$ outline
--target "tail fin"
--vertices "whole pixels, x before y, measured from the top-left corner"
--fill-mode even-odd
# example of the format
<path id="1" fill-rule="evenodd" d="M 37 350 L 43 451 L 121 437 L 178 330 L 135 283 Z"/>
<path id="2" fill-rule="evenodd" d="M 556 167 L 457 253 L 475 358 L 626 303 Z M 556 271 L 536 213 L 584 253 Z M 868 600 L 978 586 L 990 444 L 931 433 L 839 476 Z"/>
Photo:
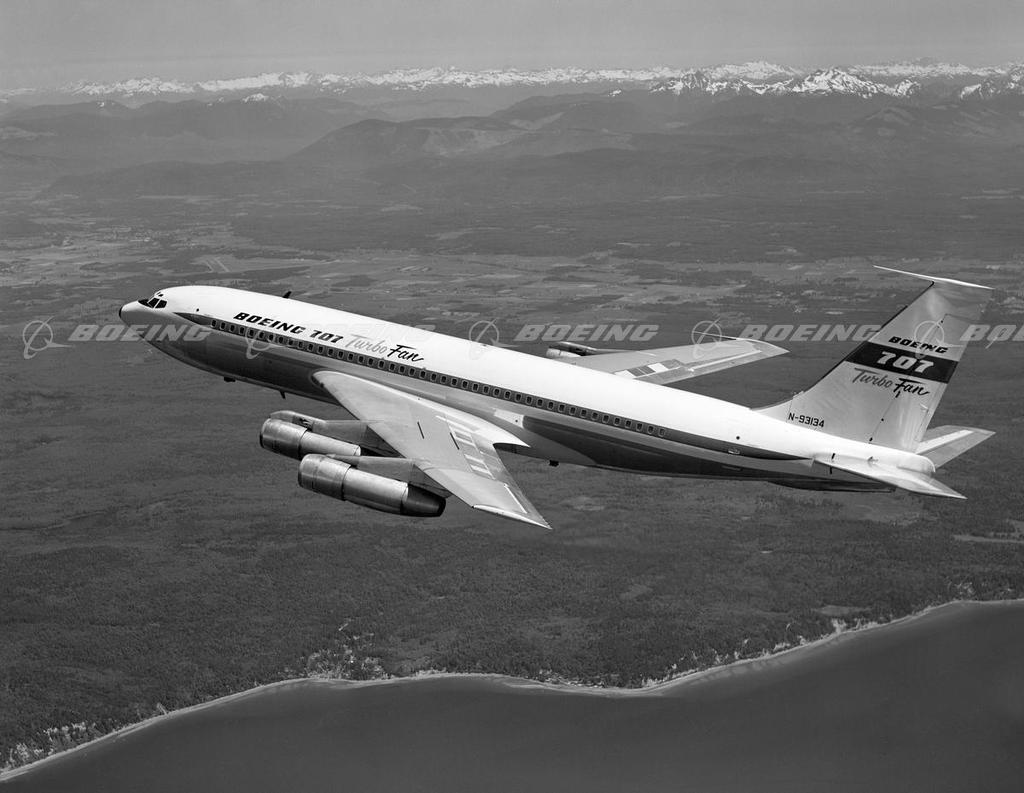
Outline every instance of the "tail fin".
<path id="1" fill-rule="evenodd" d="M 930 281 L 931 285 L 870 338 L 841 361 L 811 388 L 779 404 L 760 409 L 761 413 L 790 422 L 818 426 L 829 434 L 907 451 L 917 451 L 935 411 L 963 353 L 968 326 L 978 321 L 992 292 L 988 287 L 882 267 L 878 268 Z"/>

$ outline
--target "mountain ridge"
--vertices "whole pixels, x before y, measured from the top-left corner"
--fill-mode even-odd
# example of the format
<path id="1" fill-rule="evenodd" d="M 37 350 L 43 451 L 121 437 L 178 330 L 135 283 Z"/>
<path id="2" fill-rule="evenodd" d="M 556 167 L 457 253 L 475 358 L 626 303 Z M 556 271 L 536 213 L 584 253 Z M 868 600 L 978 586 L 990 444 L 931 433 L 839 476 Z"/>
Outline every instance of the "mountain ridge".
<path id="1" fill-rule="evenodd" d="M 665 66 L 631 69 L 566 67 L 562 68 L 465 70 L 454 67 L 408 68 L 371 73 L 265 72 L 256 75 L 196 81 L 187 81 L 150 76 L 107 82 L 79 81 L 52 88 L 25 88 L 0 91 L 0 96 L 22 101 L 38 96 L 58 96 L 70 99 L 97 98 L 141 100 L 163 97 L 191 97 L 316 94 L 339 94 L 362 89 L 421 91 L 444 88 L 455 89 L 536 88 L 551 86 L 627 87 L 707 93 L 711 95 L 821 93 L 912 95 L 925 89 L 946 90 L 952 97 L 973 86 L 984 86 L 985 94 L 1024 92 L 1023 63 L 978 67 L 923 59 L 882 64 L 854 65 L 832 65 L 815 69 L 801 69 L 760 60 L 683 69 Z"/>

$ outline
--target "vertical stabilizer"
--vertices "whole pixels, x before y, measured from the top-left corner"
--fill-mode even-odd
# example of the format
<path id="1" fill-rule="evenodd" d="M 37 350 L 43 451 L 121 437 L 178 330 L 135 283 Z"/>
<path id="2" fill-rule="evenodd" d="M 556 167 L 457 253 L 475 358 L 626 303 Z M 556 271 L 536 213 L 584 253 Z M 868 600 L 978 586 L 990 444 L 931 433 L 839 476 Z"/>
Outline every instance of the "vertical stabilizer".
<path id="1" fill-rule="evenodd" d="M 968 326 L 978 321 L 991 294 L 990 288 L 955 280 L 880 268 L 933 282 L 926 290 L 810 388 L 779 404 L 761 409 L 764 414 L 801 425 L 814 427 L 832 435 L 915 452 L 966 347 L 965 337 Z"/>

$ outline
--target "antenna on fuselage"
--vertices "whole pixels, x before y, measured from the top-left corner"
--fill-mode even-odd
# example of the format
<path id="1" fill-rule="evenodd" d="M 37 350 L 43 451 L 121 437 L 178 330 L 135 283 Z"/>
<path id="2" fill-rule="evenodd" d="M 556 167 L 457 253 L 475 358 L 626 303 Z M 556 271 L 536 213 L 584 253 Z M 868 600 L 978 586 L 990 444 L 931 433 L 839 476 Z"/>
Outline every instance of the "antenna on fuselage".
<path id="1" fill-rule="evenodd" d="M 283 294 L 283 298 L 287 299 L 290 298 L 291 294 L 292 294 L 292 290 L 288 290 Z"/>

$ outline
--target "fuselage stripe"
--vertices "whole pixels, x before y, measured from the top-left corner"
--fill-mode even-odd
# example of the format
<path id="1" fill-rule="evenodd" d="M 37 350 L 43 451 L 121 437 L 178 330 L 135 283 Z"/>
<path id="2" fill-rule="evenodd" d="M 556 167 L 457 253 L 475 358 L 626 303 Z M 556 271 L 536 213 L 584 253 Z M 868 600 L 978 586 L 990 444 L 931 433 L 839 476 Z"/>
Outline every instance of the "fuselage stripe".
<path id="1" fill-rule="evenodd" d="M 705 438 L 636 419 L 602 412 L 581 406 L 563 403 L 541 397 L 430 370 L 424 367 L 387 360 L 366 354 L 282 336 L 278 334 L 230 322 L 197 315 L 190 315 L 189 319 L 212 326 L 214 330 L 277 347 L 375 369 L 459 390 L 470 391 L 476 395 L 513 403 L 517 406 L 563 415 L 568 418 L 577 418 L 616 429 L 714 451 L 731 453 L 759 459 L 787 460 L 800 459 L 796 456 Z M 450 424 L 451 438 L 458 449 L 459 443 L 455 433 L 456 427 Z"/>

